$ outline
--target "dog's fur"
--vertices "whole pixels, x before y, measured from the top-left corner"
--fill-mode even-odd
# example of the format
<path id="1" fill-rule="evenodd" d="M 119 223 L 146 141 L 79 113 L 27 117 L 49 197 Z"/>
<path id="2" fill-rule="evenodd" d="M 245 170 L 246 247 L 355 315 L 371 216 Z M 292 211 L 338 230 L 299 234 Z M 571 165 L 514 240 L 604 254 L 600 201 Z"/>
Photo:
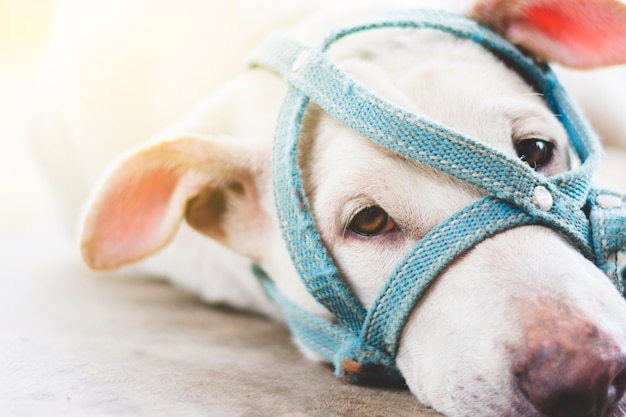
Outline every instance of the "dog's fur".
<path id="1" fill-rule="evenodd" d="M 534 3 L 566 8 L 558 1 L 480 2 L 476 9 L 454 1 L 314 2 L 242 2 L 224 6 L 190 1 L 168 6 L 145 1 L 110 3 L 102 10 L 81 9 L 82 2 L 72 2 L 59 13 L 58 27 L 36 91 L 31 134 L 73 221 L 89 191 L 94 189 L 81 231 L 84 258 L 93 268 L 108 269 L 131 263 L 202 294 L 209 301 L 221 301 L 281 318 L 249 272 L 250 259 L 260 264 L 293 302 L 319 315 L 329 315 L 305 292 L 281 239 L 274 210 L 270 176 L 270 153 L 275 121 L 287 86 L 267 70 L 240 70 L 244 54 L 272 29 L 292 26 L 295 35 L 313 43 L 335 25 L 402 7 L 433 7 L 467 11 L 547 59 L 555 58 L 568 65 L 585 66 L 623 62 L 626 54 L 619 46 L 605 54 L 540 41 L 530 22 L 511 20 L 515 8 Z M 563 397 L 589 405 L 612 389 L 621 397 L 626 363 L 626 303 L 602 273 L 554 232 L 534 225 L 511 230 L 484 241 L 454 263 L 438 279 L 413 312 L 402 335 L 397 362 L 416 398 L 449 416 L 560 416 L 569 411 Z M 381 149 L 312 107 L 306 118 L 300 157 L 305 185 L 319 231 L 347 282 L 366 306 L 370 306 L 385 279 L 425 232 L 459 209 L 481 197 L 481 192 L 455 179 Z M 553 160 L 541 170 L 548 176 L 568 169 L 567 133 L 529 86 L 479 46 L 440 33 L 385 31 L 345 39 L 332 53 L 339 66 L 384 97 L 415 112 L 423 113 L 515 157 L 514 143 L 530 137 L 548 140 L 556 146 Z M 384 208 L 398 226 L 369 239 L 346 230 L 356 212 L 373 204 Z M 585 2 L 601 10 L 609 7 L 617 45 L 625 44 L 618 25 L 626 25 L 626 8 L 615 2 Z M 181 122 L 164 130 L 203 97 L 211 97 Z M 595 414 L 570 411 L 569 416 L 605 416 L 599 405 Z M 125 152 L 96 185 L 105 166 Z M 610 136 L 614 144 L 624 143 L 619 131 Z M 93 16 L 99 16 L 102 28 L 94 27 Z M 87 15 L 76 19 L 74 6 Z M 150 137 L 156 137 L 147 145 L 137 146 Z M 611 416 L 626 415 L 616 409 Z"/>

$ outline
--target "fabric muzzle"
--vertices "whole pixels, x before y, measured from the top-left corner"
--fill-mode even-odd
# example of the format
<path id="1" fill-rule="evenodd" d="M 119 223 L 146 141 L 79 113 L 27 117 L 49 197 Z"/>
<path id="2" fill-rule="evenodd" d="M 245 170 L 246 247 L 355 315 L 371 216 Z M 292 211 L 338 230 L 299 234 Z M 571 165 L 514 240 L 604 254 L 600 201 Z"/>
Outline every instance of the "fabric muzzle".
<path id="1" fill-rule="evenodd" d="M 318 46 L 304 44 L 286 34 L 273 33 L 252 55 L 251 65 L 268 68 L 282 77 L 289 86 L 277 124 L 273 157 L 273 184 L 279 223 L 293 263 L 310 294 L 334 316 L 331 322 L 299 308 L 279 291 L 258 265 L 253 268 L 269 295 L 281 308 L 294 336 L 307 346 L 334 363 L 336 374 L 362 384 L 404 384 L 395 362 L 401 332 L 413 307 L 436 277 L 458 257 L 477 244 L 500 232 L 525 225 L 541 225 L 559 232 L 579 251 L 608 275 L 620 292 L 624 293 L 624 280 L 618 272 L 618 258 L 626 249 L 626 215 L 624 194 L 596 187 L 590 182 L 600 157 L 600 145 L 596 134 L 573 104 L 550 68 L 520 50 L 503 38 L 467 17 L 440 11 L 412 10 L 387 15 L 367 22 L 336 29 Z M 298 159 L 298 146 L 304 114 L 310 102 L 356 132 L 404 157 L 451 175 L 485 191 L 486 196 L 458 212 L 431 230 L 396 268 L 369 309 L 364 307 L 342 279 L 317 230 L 302 183 Z M 568 134 L 571 146 L 581 163 L 577 168 L 549 177 L 536 172 L 523 162 L 424 116 L 412 113 L 378 96 L 336 66 L 328 52 L 332 44 L 349 35 L 387 28 L 439 30 L 481 44 L 541 94 L 552 113 L 557 114 Z"/>

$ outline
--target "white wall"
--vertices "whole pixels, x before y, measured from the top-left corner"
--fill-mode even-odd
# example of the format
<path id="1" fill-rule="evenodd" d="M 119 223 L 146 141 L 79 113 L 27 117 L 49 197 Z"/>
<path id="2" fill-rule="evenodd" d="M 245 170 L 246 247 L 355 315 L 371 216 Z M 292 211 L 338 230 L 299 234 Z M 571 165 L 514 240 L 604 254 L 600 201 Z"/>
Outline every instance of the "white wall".
<path id="1" fill-rule="evenodd" d="M 24 227 L 49 213 L 51 209 L 44 184 L 36 165 L 31 156 L 29 146 L 21 135 L 21 120 L 20 109 L 21 101 L 43 49 L 53 11 L 54 0 L 0 0 L 0 237 Z"/>

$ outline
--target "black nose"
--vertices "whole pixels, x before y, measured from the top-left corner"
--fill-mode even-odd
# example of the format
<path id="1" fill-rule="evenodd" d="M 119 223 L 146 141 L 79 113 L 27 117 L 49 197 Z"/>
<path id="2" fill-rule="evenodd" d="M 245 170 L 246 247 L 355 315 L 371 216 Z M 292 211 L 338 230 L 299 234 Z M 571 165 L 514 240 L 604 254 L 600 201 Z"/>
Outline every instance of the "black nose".
<path id="1" fill-rule="evenodd" d="M 529 380 L 526 385 L 526 393 L 534 406 L 547 416 L 552 417 L 609 417 L 624 394 L 624 389 L 626 385 L 626 373 L 622 369 L 611 379 L 612 373 L 609 369 L 613 367 L 611 363 L 592 362 L 573 365 L 572 371 L 569 375 L 549 374 Z M 594 368 L 590 373 L 590 368 Z"/>
<path id="2" fill-rule="evenodd" d="M 537 410 L 549 417 L 610 417 L 626 391 L 626 356 L 612 339 L 600 333 L 597 328 L 590 323 L 580 319 L 571 318 L 567 324 L 559 326 L 546 325 L 532 330 L 528 336 L 524 358 L 517 363 L 514 371 L 517 377 L 522 391 Z"/>

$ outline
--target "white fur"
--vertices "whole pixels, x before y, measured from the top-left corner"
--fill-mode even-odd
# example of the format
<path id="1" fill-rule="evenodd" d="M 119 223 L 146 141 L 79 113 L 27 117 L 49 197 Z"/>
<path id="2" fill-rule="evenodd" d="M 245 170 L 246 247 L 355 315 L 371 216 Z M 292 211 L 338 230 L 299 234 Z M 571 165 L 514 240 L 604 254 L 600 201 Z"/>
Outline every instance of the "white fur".
<path id="1" fill-rule="evenodd" d="M 371 6 L 334 1 L 294 2 L 274 0 L 271 7 L 267 1 L 218 3 L 188 1 L 171 8 L 145 1 L 108 3 L 102 10 L 81 10 L 88 15 L 78 20 L 64 8 L 39 85 L 33 137 L 73 222 L 87 194 L 110 161 L 159 132 L 186 113 L 200 97 L 211 97 L 188 117 L 155 138 L 155 142 L 187 136 L 234 145 L 258 169 L 255 185 L 260 197 L 256 236 L 230 218 L 227 236 L 221 243 L 240 253 L 236 254 L 182 225 L 172 242 L 162 251 L 131 268 L 164 276 L 212 301 L 223 301 L 279 318 L 276 308 L 265 298 L 249 270 L 249 257 L 260 263 L 293 301 L 319 315 L 329 315 L 307 293 L 298 277 L 280 235 L 274 211 L 269 172 L 269 154 L 275 121 L 286 86 L 266 70 L 240 71 L 242 56 L 269 30 L 305 20 L 293 31 L 306 40 L 317 40 L 331 25 L 407 4 L 414 6 L 429 3 L 414 1 L 385 2 Z M 444 272 L 411 315 L 402 337 L 397 361 L 417 399 L 449 416 L 513 416 L 513 405 L 527 409 L 525 416 L 537 416 L 514 386 L 510 370 L 523 334 L 523 315 L 533 302 L 559 303 L 590 322 L 622 346 L 626 346 L 626 305 L 605 276 L 554 232 L 533 226 L 514 229 L 481 243 Z M 481 191 L 438 172 L 420 166 L 381 149 L 314 109 L 305 120 L 302 166 L 306 188 L 321 235 L 351 287 L 365 305 L 371 305 L 385 279 L 424 233 L 448 216 L 482 196 Z M 342 68 L 389 100 L 436 119 L 514 156 L 513 142 L 530 136 L 551 140 L 557 148 L 556 160 L 544 170 L 548 175 L 567 169 L 567 139 L 561 125 L 529 87 L 478 46 L 440 34 L 422 33 L 398 36 L 392 32 L 348 38 L 333 54 Z M 345 232 L 347 224 L 356 211 L 373 204 L 381 205 L 396 221 L 402 231 L 369 239 Z M 101 31 L 91 30 L 91 13 L 104 14 Z M 429 2 L 438 7 L 461 9 L 461 2 Z M 336 6 L 304 19 L 324 5 Z M 157 30 L 165 23 L 169 30 Z"/>

